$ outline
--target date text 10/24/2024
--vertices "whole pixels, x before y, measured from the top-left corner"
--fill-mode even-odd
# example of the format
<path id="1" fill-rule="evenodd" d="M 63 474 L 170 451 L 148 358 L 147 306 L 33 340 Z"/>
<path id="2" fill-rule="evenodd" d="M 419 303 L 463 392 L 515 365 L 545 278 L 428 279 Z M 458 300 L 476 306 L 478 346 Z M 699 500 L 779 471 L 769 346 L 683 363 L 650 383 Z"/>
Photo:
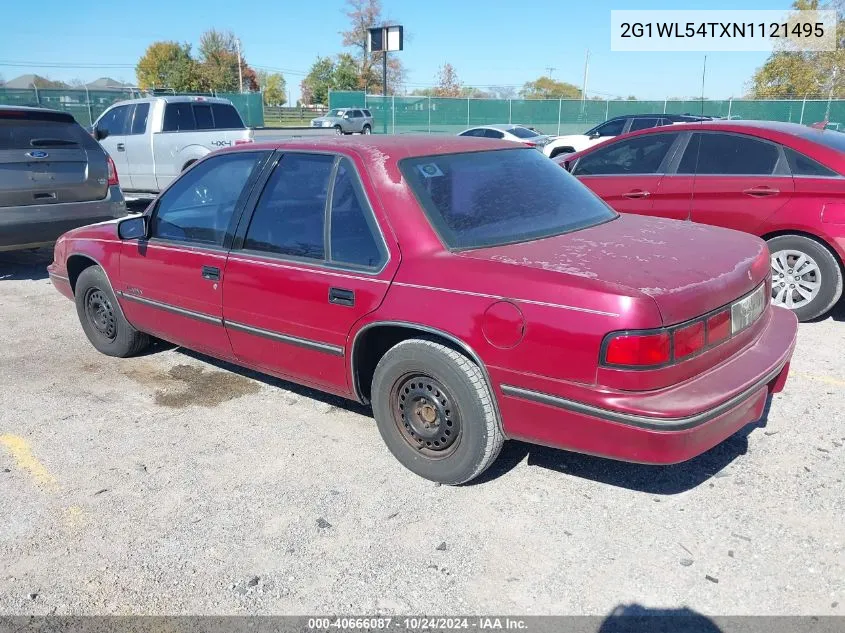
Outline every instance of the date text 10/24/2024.
<path id="1" fill-rule="evenodd" d="M 444 630 L 525 630 L 527 625 L 524 619 L 506 617 L 480 617 L 476 618 L 456 617 L 340 617 L 325 617 L 323 618 L 308 618 L 307 629 L 315 631 L 361 630 L 439 631 Z"/>

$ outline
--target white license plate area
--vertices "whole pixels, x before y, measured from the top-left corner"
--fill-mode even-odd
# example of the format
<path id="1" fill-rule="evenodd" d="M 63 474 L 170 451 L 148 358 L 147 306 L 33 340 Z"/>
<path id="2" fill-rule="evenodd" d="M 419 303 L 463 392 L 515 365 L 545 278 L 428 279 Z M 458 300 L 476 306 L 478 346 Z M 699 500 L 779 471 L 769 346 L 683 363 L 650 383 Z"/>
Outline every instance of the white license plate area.
<path id="1" fill-rule="evenodd" d="M 762 313 L 765 307 L 765 302 L 766 298 L 765 291 L 765 284 L 763 284 L 746 297 L 732 304 L 731 311 L 732 333 L 735 334 L 750 326 Z"/>

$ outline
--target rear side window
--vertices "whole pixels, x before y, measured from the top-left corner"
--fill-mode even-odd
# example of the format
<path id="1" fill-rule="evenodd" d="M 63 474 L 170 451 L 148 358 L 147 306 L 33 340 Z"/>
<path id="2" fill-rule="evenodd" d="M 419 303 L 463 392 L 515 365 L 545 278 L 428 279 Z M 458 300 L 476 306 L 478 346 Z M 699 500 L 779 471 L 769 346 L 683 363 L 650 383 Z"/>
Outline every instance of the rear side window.
<path id="1" fill-rule="evenodd" d="M 109 136 L 122 135 L 126 135 L 129 131 L 131 111 L 133 106 L 126 105 L 113 108 L 104 114 L 97 124 L 98 129 L 106 131 Z"/>
<path id="2" fill-rule="evenodd" d="M 214 127 L 217 129 L 242 129 L 245 127 L 241 118 L 235 107 L 229 104 L 218 103 L 214 103 L 210 105 L 214 119 Z"/>
<path id="3" fill-rule="evenodd" d="M 808 157 L 790 148 L 784 146 L 783 148 L 791 171 L 793 175 L 798 176 L 833 177 L 837 177 L 839 174 Z"/>
<path id="4" fill-rule="evenodd" d="M 0 118 L 0 150 L 44 148 L 73 147 L 81 145 L 85 132 L 78 124 L 53 121 L 20 120 Z"/>
<path id="5" fill-rule="evenodd" d="M 362 111 L 365 117 L 371 118 L 372 116 L 369 110 L 364 110 Z"/>
<path id="6" fill-rule="evenodd" d="M 330 258 L 332 262 L 364 268 L 376 268 L 383 262 L 384 254 L 380 240 L 377 240 L 378 230 L 364 194 L 355 175 L 354 169 L 348 160 L 344 158 L 339 163 L 332 193 L 332 202 L 330 220 Z"/>
<path id="7" fill-rule="evenodd" d="M 676 134 L 661 133 L 641 136 L 627 140 L 622 140 L 596 150 L 580 158 L 571 173 L 577 176 L 602 175 L 656 174 L 676 138 Z"/>
<path id="8" fill-rule="evenodd" d="M 244 249 L 310 259 L 325 260 L 324 236 L 325 212 L 330 176 L 334 160 L 334 156 L 292 153 L 284 155 L 272 174 L 257 204 L 245 237 Z"/>
<path id="9" fill-rule="evenodd" d="M 498 130 L 492 129 L 483 129 L 483 135 L 487 138 L 500 139 L 504 139 L 504 133 Z"/>
<path id="10" fill-rule="evenodd" d="M 484 136 L 485 129 L 472 129 L 464 131 L 459 135 L 463 136 L 478 137 Z"/>
<path id="11" fill-rule="evenodd" d="M 209 105 L 194 105 L 193 108 L 195 121 L 197 130 L 214 129 L 215 126 L 211 108 Z"/>
<path id="12" fill-rule="evenodd" d="M 774 172 L 779 156 L 777 147 L 772 144 L 744 135 L 716 133 L 699 133 L 692 135 L 676 173 L 683 174 L 733 175 L 770 175 Z"/>
<path id="13" fill-rule="evenodd" d="M 532 138 L 540 135 L 536 132 L 527 128 L 517 126 L 509 130 L 509 133 L 519 138 Z"/>
<path id="14" fill-rule="evenodd" d="M 636 118 L 631 120 L 631 125 L 629 131 L 631 132 L 644 129 L 649 129 L 658 126 L 658 118 Z"/>
<path id="15" fill-rule="evenodd" d="M 188 102 L 181 102 L 177 103 L 166 103 L 163 127 L 163 132 L 187 131 L 196 129 L 196 125 L 193 111 L 192 104 Z"/>
<path id="16" fill-rule="evenodd" d="M 176 181 L 160 198 L 153 216 L 151 233 L 152 237 L 170 240 L 222 247 L 226 233 L 239 200 L 245 194 L 247 181 L 267 156 L 263 152 L 237 152 L 209 158 L 196 165 Z"/>
<path id="17" fill-rule="evenodd" d="M 147 121 L 149 112 L 149 103 L 138 103 L 135 107 L 134 116 L 131 128 L 131 134 L 135 135 L 142 134 L 146 132 Z"/>

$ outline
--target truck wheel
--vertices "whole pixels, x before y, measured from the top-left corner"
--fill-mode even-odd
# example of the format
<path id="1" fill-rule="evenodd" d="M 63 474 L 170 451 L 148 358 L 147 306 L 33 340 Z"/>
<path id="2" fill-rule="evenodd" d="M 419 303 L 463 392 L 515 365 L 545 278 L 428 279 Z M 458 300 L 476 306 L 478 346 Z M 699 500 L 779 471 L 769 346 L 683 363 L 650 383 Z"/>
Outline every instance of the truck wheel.
<path id="1" fill-rule="evenodd" d="M 829 311 L 842 295 L 843 289 L 843 278 L 841 266 L 835 257 L 825 246 L 810 238 L 798 235 L 784 235 L 767 240 L 771 255 L 772 279 L 772 303 L 793 310 L 800 322 L 807 321 L 822 315 Z"/>
<path id="2" fill-rule="evenodd" d="M 338 136 L 343 135 L 343 131 L 341 126 L 340 125 L 336 125 L 334 128 L 336 136 L 337 134 Z"/>
<path id="3" fill-rule="evenodd" d="M 468 482 L 479 475 L 490 466 L 499 454 L 504 438 L 495 415 L 490 389 L 479 367 L 463 354 L 432 340 L 410 339 L 399 343 L 384 354 L 375 370 L 371 389 L 373 411 L 381 436 L 394 456 L 409 470 L 429 480 L 452 485 Z"/>
<path id="4" fill-rule="evenodd" d="M 182 170 L 184 172 L 194 164 L 198 161 L 194 159 L 190 160 L 183 165 Z"/>
<path id="5" fill-rule="evenodd" d="M 150 341 L 149 336 L 137 330 L 128 323 L 122 313 L 104 271 L 98 266 L 87 267 L 79 276 L 75 286 L 75 300 L 78 316 L 83 329 L 90 342 L 98 351 L 109 356 L 124 357 L 135 355 L 147 347 Z"/>

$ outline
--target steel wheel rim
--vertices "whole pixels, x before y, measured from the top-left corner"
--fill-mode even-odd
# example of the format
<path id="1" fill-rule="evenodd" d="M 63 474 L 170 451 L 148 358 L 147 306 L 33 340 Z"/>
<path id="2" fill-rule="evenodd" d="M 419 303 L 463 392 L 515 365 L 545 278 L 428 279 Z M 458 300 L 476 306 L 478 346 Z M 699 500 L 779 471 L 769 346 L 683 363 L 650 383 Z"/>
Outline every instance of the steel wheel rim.
<path id="1" fill-rule="evenodd" d="M 114 309 L 109 299 L 105 293 L 98 288 L 90 288 L 85 295 L 85 310 L 86 316 L 90 324 L 100 335 L 109 340 L 113 340 L 116 336 L 116 322 Z"/>
<path id="2" fill-rule="evenodd" d="M 803 307 L 811 303 L 819 294 L 822 283 L 821 272 L 817 262 L 806 253 L 792 249 L 786 249 L 771 253 L 772 283 L 772 303 L 790 309 L 795 309 Z"/>
<path id="3" fill-rule="evenodd" d="M 437 379 L 421 373 L 403 375 L 394 384 L 391 394 L 391 402 L 394 420 L 397 430 L 408 445 L 425 457 L 432 459 L 442 459 L 454 454 L 462 435 L 462 424 L 460 415 L 454 399 L 448 389 Z"/>

